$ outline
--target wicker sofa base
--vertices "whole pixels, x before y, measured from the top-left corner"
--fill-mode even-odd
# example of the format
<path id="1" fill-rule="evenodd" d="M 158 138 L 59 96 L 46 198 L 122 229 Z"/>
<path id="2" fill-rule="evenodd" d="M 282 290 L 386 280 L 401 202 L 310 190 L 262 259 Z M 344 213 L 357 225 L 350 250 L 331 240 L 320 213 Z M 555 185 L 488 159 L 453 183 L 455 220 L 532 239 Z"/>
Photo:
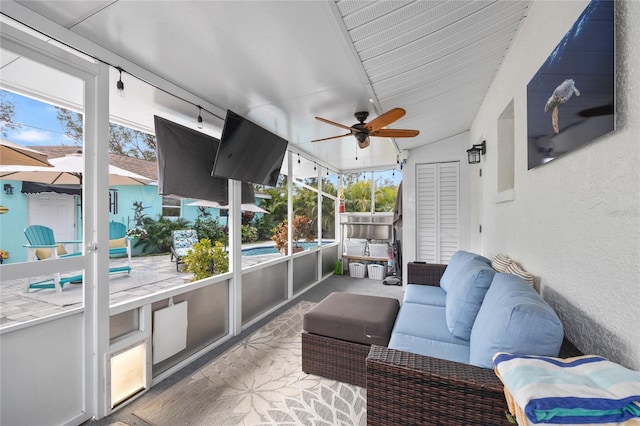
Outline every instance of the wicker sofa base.
<path id="1" fill-rule="evenodd" d="M 508 411 L 502 384 L 493 370 L 373 345 L 367 358 L 367 424 L 372 425 L 438 425 L 493 426 L 511 424 L 506 415 Z M 559 357 L 566 358 L 583 355 L 566 337 L 561 347 Z"/>
<path id="2" fill-rule="evenodd" d="M 366 359 L 371 346 L 303 332 L 302 337 L 302 370 L 307 373 L 316 375 L 366 388 Z"/>
<path id="3" fill-rule="evenodd" d="M 390 349 L 373 345 L 367 360 L 367 424 L 372 425 L 417 425 L 486 426 L 509 425 L 505 413 L 507 408 L 502 385 L 493 370 L 480 368 L 445 360 Z"/>

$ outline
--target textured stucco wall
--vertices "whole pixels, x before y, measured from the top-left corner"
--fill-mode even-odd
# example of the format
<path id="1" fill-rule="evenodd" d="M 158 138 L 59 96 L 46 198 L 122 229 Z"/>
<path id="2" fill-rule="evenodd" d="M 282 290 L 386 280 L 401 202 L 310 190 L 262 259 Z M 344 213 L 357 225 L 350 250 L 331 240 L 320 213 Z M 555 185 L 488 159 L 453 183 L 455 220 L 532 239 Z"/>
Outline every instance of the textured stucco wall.
<path id="1" fill-rule="evenodd" d="M 483 167 L 485 173 L 480 182 L 482 193 L 474 198 L 483 216 L 483 232 L 475 249 L 490 257 L 503 251 L 536 276 L 536 286 L 561 316 L 568 336 L 583 352 L 599 354 L 630 368 L 640 369 L 640 342 L 638 328 L 640 321 L 640 161 L 640 55 L 637 42 L 640 38 L 640 1 L 616 1 L 616 46 L 617 130 L 588 145 L 533 170 L 527 170 L 526 124 L 526 85 L 537 70 L 587 5 L 588 1 L 533 1 L 526 18 L 470 130 L 470 140 L 486 139 L 488 145 Z M 496 122 L 500 114 L 512 100 L 514 105 L 515 151 L 515 182 L 512 200 L 503 202 L 497 192 Z"/>

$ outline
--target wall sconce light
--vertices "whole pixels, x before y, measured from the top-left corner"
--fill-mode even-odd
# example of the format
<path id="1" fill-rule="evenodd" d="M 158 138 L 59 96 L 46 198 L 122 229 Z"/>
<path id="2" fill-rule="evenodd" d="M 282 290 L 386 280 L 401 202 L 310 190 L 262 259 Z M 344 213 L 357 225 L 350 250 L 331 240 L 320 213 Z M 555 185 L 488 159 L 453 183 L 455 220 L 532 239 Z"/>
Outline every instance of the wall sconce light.
<path id="1" fill-rule="evenodd" d="M 5 194 L 10 195 L 12 195 L 14 187 L 10 184 L 4 184 L 4 190 Z"/>
<path id="2" fill-rule="evenodd" d="M 486 141 L 484 141 L 480 144 L 476 144 L 466 151 L 468 155 L 468 164 L 475 164 L 480 163 L 481 159 L 481 155 L 486 155 Z"/>

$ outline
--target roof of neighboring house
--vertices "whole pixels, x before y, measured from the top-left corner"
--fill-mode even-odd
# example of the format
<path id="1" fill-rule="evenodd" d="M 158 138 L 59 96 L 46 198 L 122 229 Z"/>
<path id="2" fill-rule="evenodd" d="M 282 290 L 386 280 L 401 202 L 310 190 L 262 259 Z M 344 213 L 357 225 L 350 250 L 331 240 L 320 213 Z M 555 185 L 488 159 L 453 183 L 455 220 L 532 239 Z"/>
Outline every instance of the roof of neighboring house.
<path id="1" fill-rule="evenodd" d="M 109 154 L 109 163 L 126 170 L 154 180 L 158 180 L 158 171 L 157 162 L 134 158 L 116 154 Z M 63 157 L 69 154 L 75 153 L 81 149 L 81 147 L 75 146 L 33 146 L 29 148 L 36 149 L 43 153 L 47 154 L 48 158 L 54 158 Z"/>
<path id="2" fill-rule="evenodd" d="M 158 169 L 157 162 L 134 158 L 116 154 L 109 154 L 110 159 L 109 163 L 118 167 L 154 180 L 158 180 Z M 35 149 L 45 154 L 50 158 L 56 158 L 61 157 L 78 152 L 81 148 L 77 146 L 30 146 L 29 148 Z M 267 199 L 272 197 L 267 194 L 261 193 L 256 191 L 256 198 L 262 198 Z"/>

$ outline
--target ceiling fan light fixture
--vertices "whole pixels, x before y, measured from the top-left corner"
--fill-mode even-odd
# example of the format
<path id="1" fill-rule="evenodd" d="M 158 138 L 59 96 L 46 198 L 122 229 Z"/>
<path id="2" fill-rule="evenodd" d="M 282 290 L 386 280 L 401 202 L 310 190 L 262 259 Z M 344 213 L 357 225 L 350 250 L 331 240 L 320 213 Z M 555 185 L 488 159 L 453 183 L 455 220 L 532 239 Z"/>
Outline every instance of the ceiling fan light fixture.
<path id="1" fill-rule="evenodd" d="M 365 142 L 369 136 L 368 132 L 359 132 L 355 134 L 355 136 L 356 140 L 361 144 Z"/>

